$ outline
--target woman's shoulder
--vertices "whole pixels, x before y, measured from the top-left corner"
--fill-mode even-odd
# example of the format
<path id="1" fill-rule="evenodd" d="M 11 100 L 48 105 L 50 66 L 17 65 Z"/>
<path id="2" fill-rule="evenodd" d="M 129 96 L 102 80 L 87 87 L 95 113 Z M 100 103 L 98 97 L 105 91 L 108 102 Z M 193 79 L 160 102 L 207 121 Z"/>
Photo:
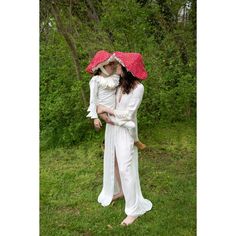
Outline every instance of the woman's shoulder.
<path id="1" fill-rule="evenodd" d="M 144 91 L 144 87 L 142 83 L 138 82 L 137 83 L 134 89 L 134 90 L 138 92 L 143 92 Z"/>
<path id="2" fill-rule="evenodd" d="M 139 82 L 137 82 L 137 83 L 134 88 L 133 88 L 131 92 L 132 96 L 137 97 L 138 97 L 142 96 L 144 92 L 144 88 L 143 84 L 142 84 Z"/>

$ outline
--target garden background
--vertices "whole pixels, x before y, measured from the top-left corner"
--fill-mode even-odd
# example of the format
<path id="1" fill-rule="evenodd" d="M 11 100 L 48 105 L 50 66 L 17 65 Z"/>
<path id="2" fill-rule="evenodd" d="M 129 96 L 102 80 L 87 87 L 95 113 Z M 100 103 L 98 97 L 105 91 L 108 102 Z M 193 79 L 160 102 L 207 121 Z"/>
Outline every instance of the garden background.
<path id="1" fill-rule="evenodd" d="M 40 5 L 40 190 L 40 227 L 41 235 L 162 235 L 196 235 L 196 92 L 196 1 L 172 0 L 141 1 L 129 0 L 125 1 L 91 0 L 78 1 L 74 0 L 47 1 L 41 0 Z M 105 209 L 97 203 L 97 197 L 102 187 L 103 158 L 100 146 L 103 139 L 105 123 L 101 132 L 95 132 L 90 120 L 86 118 L 89 99 L 89 85 L 90 75 L 84 71 L 96 51 L 102 49 L 111 52 L 115 51 L 138 52 L 142 54 L 149 79 L 143 82 L 145 89 L 144 97 L 138 113 L 139 137 L 149 147 L 139 153 L 139 166 L 140 178 L 143 195 L 153 202 L 153 209 L 135 222 L 130 228 L 121 228 L 119 224 L 124 217 L 124 201 L 120 200 Z"/>

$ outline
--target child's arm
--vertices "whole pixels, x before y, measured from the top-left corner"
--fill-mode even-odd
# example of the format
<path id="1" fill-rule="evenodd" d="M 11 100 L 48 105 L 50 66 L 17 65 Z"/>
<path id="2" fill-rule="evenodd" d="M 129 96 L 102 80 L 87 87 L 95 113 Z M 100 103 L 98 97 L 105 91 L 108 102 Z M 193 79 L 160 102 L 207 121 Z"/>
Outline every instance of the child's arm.
<path id="1" fill-rule="evenodd" d="M 96 110 L 97 97 L 98 89 L 98 85 L 96 79 L 96 77 L 92 77 L 92 78 L 89 83 L 90 89 L 90 104 L 88 110 L 86 110 L 90 113 L 85 117 L 90 117 L 92 119 L 98 119 L 98 116 Z"/>
<path id="2" fill-rule="evenodd" d="M 89 117 L 94 120 L 93 121 L 94 126 L 96 129 L 100 129 L 102 126 L 102 124 L 99 118 L 98 117 L 96 110 L 97 97 L 98 89 L 98 85 L 96 79 L 96 77 L 93 77 L 90 81 L 89 86 L 90 84 L 90 104 L 88 109 L 89 113 L 87 116 L 88 117 Z"/>

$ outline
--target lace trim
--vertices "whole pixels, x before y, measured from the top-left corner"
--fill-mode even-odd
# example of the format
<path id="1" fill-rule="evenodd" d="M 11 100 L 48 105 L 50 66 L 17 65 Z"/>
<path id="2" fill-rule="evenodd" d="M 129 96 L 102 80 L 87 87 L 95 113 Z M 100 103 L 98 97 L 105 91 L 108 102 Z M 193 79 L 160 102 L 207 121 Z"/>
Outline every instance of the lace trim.
<path id="1" fill-rule="evenodd" d="M 97 78 L 98 84 L 101 88 L 106 89 L 111 89 L 111 90 L 116 88 L 119 84 L 119 76 L 112 76 L 112 78 L 108 77 L 109 78 L 105 78 L 100 76 L 100 77 Z"/>

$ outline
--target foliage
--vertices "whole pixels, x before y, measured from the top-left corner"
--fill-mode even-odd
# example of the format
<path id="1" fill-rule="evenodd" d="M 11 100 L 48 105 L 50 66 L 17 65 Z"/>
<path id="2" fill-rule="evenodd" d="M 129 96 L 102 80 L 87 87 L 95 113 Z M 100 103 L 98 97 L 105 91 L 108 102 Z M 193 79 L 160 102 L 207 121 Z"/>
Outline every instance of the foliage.
<path id="1" fill-rule="evenodd" d="M 131 0 L 123 1 L 94 0 L 78 1 L 52 1 L 40 0 L 40 117 L 41 147 L 52 147 L 77 144 L 86 139 L 96 138 L 96 134 L 92 128 L 91 123 L 86 117 L 89 98 L 89 88 L 88 84 L 90 77 L 85 71 L 87 64 L 97 50 L 104 49 L 110 51 L 133 51 L 142 53 L 146 68 L 149 76 L 143 83 L 145 87 L 145 95 L 138 114 L 140 128 L 162 121 L 174 122 L 195 119 L 196 113 L 196 26 L 196 1 L 177 0 L 179 1 L 164 0 L 150 1 L 152 0 L 140 1 Z M 187 13 L 186 20 L 178 21 L 179 11 L 187 2 L 191 4 L 191 8 Z"/>

